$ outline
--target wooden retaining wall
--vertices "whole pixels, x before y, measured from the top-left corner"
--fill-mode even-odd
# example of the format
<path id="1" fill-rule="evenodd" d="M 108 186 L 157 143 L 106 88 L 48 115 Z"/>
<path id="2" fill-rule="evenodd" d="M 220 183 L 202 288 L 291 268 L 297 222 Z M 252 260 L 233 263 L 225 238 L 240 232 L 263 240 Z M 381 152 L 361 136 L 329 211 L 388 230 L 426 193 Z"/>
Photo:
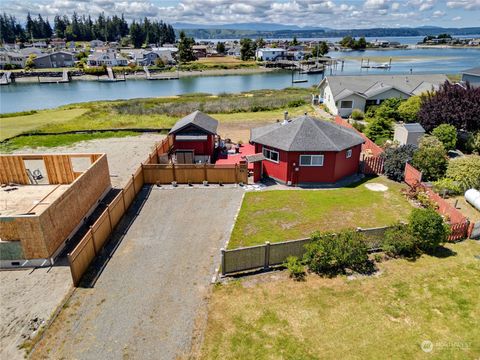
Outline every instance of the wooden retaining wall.
<path id="1" fill-rule="evenodd" d="M 142 188 L 144 183 L 142 169 L 140 166 L 120 192 L 107 206 L 105 210 L 91 227 L 75 248 L 68 254 L 68 258 L 74 286 L 78 286 L 83 275 L 95 257 L 99 253 L 110 236 Z"/>

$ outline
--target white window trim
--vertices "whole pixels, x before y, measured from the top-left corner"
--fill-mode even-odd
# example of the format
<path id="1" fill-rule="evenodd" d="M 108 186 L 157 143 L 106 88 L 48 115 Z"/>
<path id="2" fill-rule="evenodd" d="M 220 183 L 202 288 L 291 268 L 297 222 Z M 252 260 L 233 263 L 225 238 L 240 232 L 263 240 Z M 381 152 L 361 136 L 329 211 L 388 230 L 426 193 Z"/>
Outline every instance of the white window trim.
<path id="1" fill-rule="evenodd" d="M 324 155 L 311 155 L 307 154 L 305 155 L 300 155 L 299 161 L 299 165 L 305 167 L 323 167 L 324 165 Z M 302 164 L 302 157 L 311 157 L 309 158 L 316 157 L 320 157 L 321 159 L 321 164 L 313 164 L 311 163 L 312 161 L 310 160 L 310 165 L 304 164 Z"/>
<path id="2" fill-rule="evenodd" d="M 347 149 L 346 152 L 346 158 L 351 158 L 352 154 L 352 149 Z"/>
<path id="3" fill-rule="evenodd" d="M 274 150 L 269 149 L 264 147 L 262 150 L 262 152 L 264 156 L 266 159 L 267 160 L 274 163 L 279 163 L 279 152 Z M 266 151 L 270 152 L 271 153 L 275 153 L 277 154 L 277 158 L 278 160 L 276 161 L 272 159 L 268 156 L 267 157 Z"/>

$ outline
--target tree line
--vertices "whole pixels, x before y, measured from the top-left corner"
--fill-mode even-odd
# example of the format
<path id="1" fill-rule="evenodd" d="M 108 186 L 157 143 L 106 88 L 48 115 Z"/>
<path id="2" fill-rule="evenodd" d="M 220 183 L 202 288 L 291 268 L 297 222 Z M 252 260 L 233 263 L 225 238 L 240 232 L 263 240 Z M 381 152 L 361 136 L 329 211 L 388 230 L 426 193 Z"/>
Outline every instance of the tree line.
<path id="1" fill-rule="evenodd" d="M 5 43 L 21 42 L 25 42 L 32 39 L 49 39 L 53 37 L 65 38 L 68 41 L 90 41 L 95 39 L 99 39 L 105 41 L 119 41 L 129 36 L 135 47 L 139 47 L 144 44 L 154 43 L 159 44 L 175 42 L 175 33 L 172 26 L 162 21 L 152 20 L 145 18 L 139 21 L 134 21 L 129 25 L 125 19 L 123 13 L 120 17 L 116 15 L 109 17 L 102 13 L 95 20 L 89 15 L 81 16 L 74 12 L 70 18 L 65 15 L 55 15 L 53 22 L 53 29 L 48 19 L 44 19 L 40 14 L 36 17 L 33 17 L 28 13 L 24 27 L 14 16 L 3 13 L 0 17 L 0 32 L 1 36 L 0 40 Z"/>

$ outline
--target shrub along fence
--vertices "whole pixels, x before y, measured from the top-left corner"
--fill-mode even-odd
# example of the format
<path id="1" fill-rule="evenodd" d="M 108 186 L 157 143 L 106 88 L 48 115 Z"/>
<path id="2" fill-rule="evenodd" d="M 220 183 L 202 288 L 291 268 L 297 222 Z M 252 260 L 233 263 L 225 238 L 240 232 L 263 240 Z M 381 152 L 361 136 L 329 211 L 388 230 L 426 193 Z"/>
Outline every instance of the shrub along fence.
<path id="1" fill-rule="evenodd" d="M 460 240 L 470 236 L 474 226 L 459 210 L 445 200 L 438 194 L 434 192 L 431 188 L 421 181 L 422 176 L 421 172 L 409 164 L 405 165 L 404 180 L 410 187 L 419 186 L 437 206 L 436 211 L 440 214 L 446 217 L 449 223 L 451 230 L 448 240 L 453 241 Z"/>
<path id="2" fill-rule="evenodd" d="M 246 271 L 262 269 L 268 269 L 269 267 L 283 264 L 289 256 L 295 256 L 301 258 L 305 252 L 305 245 L 311 241 L 310 237 L 303 239 L 272 243 L 266 242 L 265 244 L 228 250 L 221 249 L 221 271 L 222 275 L 226 275 Z M 377 228 L 358 228 L 355 230 L 364 233 L 367 240 L 370 251 L 372 252 L 380 250 L 380 244 L 385 232 L 389 227 L 379 227 Z"/>

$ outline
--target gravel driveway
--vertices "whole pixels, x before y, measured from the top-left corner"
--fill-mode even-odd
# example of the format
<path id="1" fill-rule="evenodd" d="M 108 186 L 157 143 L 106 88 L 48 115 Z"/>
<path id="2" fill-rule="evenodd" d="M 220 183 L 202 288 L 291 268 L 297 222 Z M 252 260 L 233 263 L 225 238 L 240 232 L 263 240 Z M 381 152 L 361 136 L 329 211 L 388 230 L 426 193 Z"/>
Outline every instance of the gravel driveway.
<path id="1" fill-rule="evenodd" d="M 206 305 L 212 277 L 219 262 L 219 250 L 228 238 L 244 192 L 237 188 L 207 188 L 197 187 L 168 190 L 154 187 L 114 254 L 104 269 L 93 288 L 79 288 L 72 297 L 69 307 L 62 312 L 33 353 L 33 358 L 98 359 L 174 359 L 188 357 L 196 343 L 201 339 L 201 328 L 205 321 Z"/>

